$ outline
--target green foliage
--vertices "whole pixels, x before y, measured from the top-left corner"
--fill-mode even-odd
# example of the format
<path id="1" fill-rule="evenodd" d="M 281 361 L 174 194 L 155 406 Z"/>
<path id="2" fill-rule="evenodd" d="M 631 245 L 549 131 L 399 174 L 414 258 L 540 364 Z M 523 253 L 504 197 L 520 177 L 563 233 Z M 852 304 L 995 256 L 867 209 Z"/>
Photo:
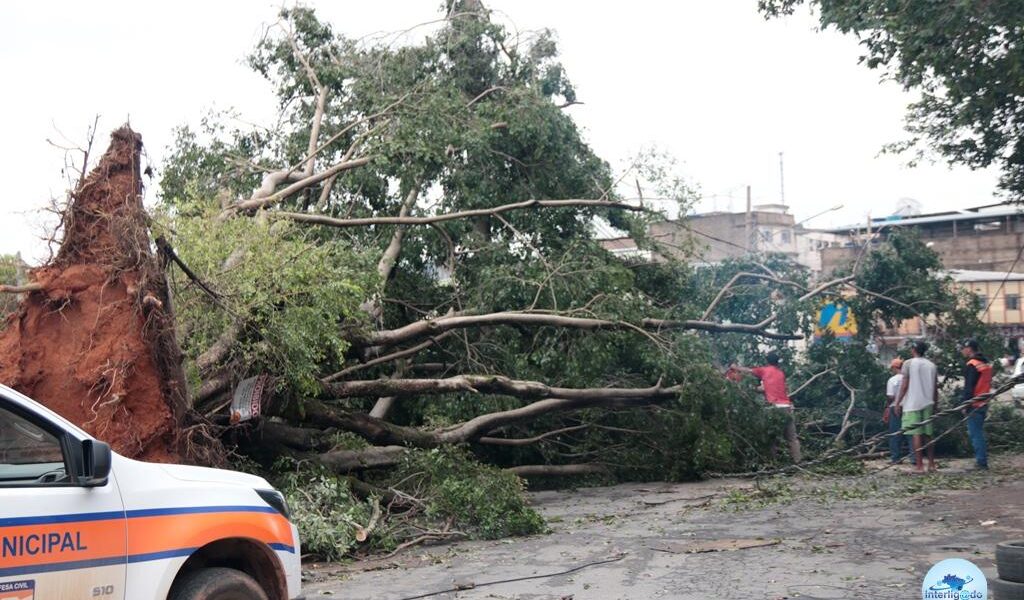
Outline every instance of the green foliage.
<path id="1" fill-rule="evenodd" d="M 748 509 L 758 509 L 777 504 L 787 504 L 796 498 L 792 485 L 784 479 L 769 479 L 764 481 L 754 480 L 754 488 L 741 488 L 731 490 L 722 501 L 721 506 L 727 510 L 738 511 Z"/>
<path id="2" fill-rule="evenodd" d="M 372 502 L 356 498 L 345 480 L 315 465 L 283 459 L 274 467 L 278 472 L 275 485 L 285 495 L 291 514 L 291 520 L 300 531 L 303 551 L 326 560 L 339 560 L 347 555 L 357 546 L 356 525 L 367 526 L 373 512 Z"/>
<path id="3" fill-rule="evenodd" d="M 528 505 L 521 479 L 512 474 L 476 461 L 465 449 L 451 447 L 426 450 L 410 450 L 391 477 L 395 481 L 402 481 L 415 497 L 422 499 L 426 504 L 426 517 L 439 523 L 449 523 L 452 528 L 476 538 L 488 539 L 544 532 L 545 525 L 541 516 Z"/>
<path id="4" fill-rule="evenodd" d="M 361 499 L 353 493 L 346 479 L 310 462 L 281 459 L 275 465 L 271 476 L 288 501 L 293 521 L 300 530 L 304 551 L 326 560 L 338 560 L 351 555 L 359 549 L 389 550 L 418 536 L 421 531 L 458 531 L 471 539 L 491 539 L 544 532 L 546 526 L 540 515 L 528 506 L 522 481 L 515 475 L 481 463 L 465 450 L 456 447 L 430 450 L 410 450 L 396 469 L 375 482 L 383 488 L 396 488 L 420 502 L 425 509 L 389 514 L 379 499 Z M 362 546 L 355 536 L 359 528 L 369 525 L 376 511 L 381 511 L 377 524 Z"/>
<path id="5" fill-rule="evenodd" d="M 180 337 L 185 355 L 193 360 L 213 345 L 219 336 L 234 323 L 243 324 L 239 342 L 232 346 L 232 360 L 248 373 L 268 372 L 281 377 L 287 387 L 299 393 L 316 393 L 319 389 L 317 378 L 326 365 L 339 364 L 350 344 L 343 338 L 343 325 L 354 326 L 363 317 L 358 304 L 377 287 L 369 256 L 340 241 L 319 245 L 306 230 L 284 221 L 216 219 L 212 207 L 204 210 L 201 201 L 186 202 L 165 217 L 167 233 L 178 252 L 194 273 L 220 296 L 215 300 L 193 283 L 179 280 L 176 311 L 187 334 Z"/>
<path id="6" fill-rule="evenodd" d="M 921 315 L 926 316 L 940 314 L 955 308 L 956 303 L 951 281 L 941 273 L 942 265 L 938 254 L 924 244 L 914 230 L 896 229 L 888 235 L 885 242 L 867 252 L 856 273 L 856 284 L 861 288 L 884 296 L 862 293 L 849 300 L 858 322 L 860 339 L 867 339 L 878 332 L 880 326 L 896 327 L 901 321 Z"/>
<path id="7" fill-rule="evenodd" d="M 757 324 L 771 316 L 776 332 L 808 334 L 821 299 L 800 300 L 813 283 L 808 272 L 780 254 L 696 267 L 686 263 L 692 240 L 670 249 L 645 235 L 651 217 L 597 209 L 524 210 L 405 229 L 399 260 L 385 282 L 375 266 L 395 230 L 393 225 L 341 229 L 292 224 L 274 216 L 279 209 L 343 217 L 397 216 L 408 193 L 420 193 L 408 214 L 419 216 L 493 207 L 526 199 L 616 198 L 611 170 L 590 148 L 563 106 L 576 100 L 549 31 L 524 42 L 477 10 L 453 0 L 448 20 L 423 40 L 403 45 L 348 40 L 306 7 L 287 8 L 249 57 L 249 65 L 272 85 L 282 114 L 274 129 L 248 131 L 224 114 L 209 116 L 197 130 L 181 129 L 164 168 L 161 224 L 186 263 L 221 296 L 215 302 L 179 275 L 175 297 L 187 356 L 193 362 L 237 322 L 244 327 L 228 358 L 239 375 L 262 372 L 279 375 L 292 397 L 322 395 L 317 379 L 358 357 L 345 336 L 372 327 L 393 329 L 453 310 L 468 313 L 531 310 L 633 323 L 646 319 L 699 319 L 722 287 L 737 273 L 772 274 L 783 282 L 747 277 L 730 290 L 707 318 L 722 322 Z M 978 324 L 968 297 L 955 295 L 934 253 L 913 236 L 897 234 L 867 254 L 855 282 L 864 291 L 849 299 L 862 325 L 862 339 L 848 345 L 825 339 L 802 354 L 784 342 L 740 334 L 502 326 L 461 330 L 415 355 L 404 374 L 497 374 L 564 387 L 648 387 L 659 381 L 682 388 L 677 397 L 654 406 L 623 405 L 554 414 L 489 433 L 518 439 L 568 429 L 531 445 L 411 450 L 395 470 L 367 476 L 383 488 L 394 486 L 422 501 L 425 508 L 384 526 L 370 543 L 386 548 L 409 539 L 408 532 L 449 528 L 480 538 L 536 533 L 544 523 L 527 504 L 520 480 L 498 468 L 524 464 L 600 463 L 618 480 L 695 478 L 707 473 L 776 467 L 785 414 L 766 407 L 753 379 L 730 383 L 721 374 L 729 363 L 761 364 L 768 350 L 780 351 L 791 390 L 825 368 L 833 371 L 796 397 L 801 422 L 821 421 L 821 436 L 804 432 L 808 453 L 826 448 L 848 409 L 849 386 L 859 391 L 853 417 L 875 428 L 887 373 L 864 345 L 878 323 L 893 324 L 921 311 L 947 341 Z M 350 520 L 365 523 L 367 503 L 354 499 L 342 480 L 300 466 L 285 482 L 318 553 L 336 557 L 352 549 Z M 318 93 L 296 48 L 327 92 L 320 141 L 331 140 L 315 155 L 315 172 L 345 159 L 350 150 L 371 162 L 264 209 L 252 218 L 215 219 L 222 202 L 249 197 L 267 172 L 302 167 Z M 490 412 L 519 408 L 532 400 L 467 393 L 403 399 L 388 418 L 397 425 L 439 428 Z M 665 156 L 649 151 L 634 160 L 633 174 L 653 194 L 688 209 L 696 193 Z M 593 239 L 595 222 L 606 222 L 629 233 L 664 261 L 631 265 L 607 252 Z M 364 379 L 395 376 L 395 362 L 359 372 Z M 359 304 L 379 297 L 383 313 L 371 324 Z M 356 449 L 366 442 L 342 434 L 334 447 Z M 344 408 L 368 408 L 373 398 L 346 399 Z M 851 464 L 836 464 L 831 469 L 849 472 Z"/>
<path id="8" fill-rule="evenodd" d="M 895 2 L 888 0 L 759 0 L 761 11 L 772 17 L 789 12 L 804 2 L 816 9 L 822 27 L 857 36 L 862 48 L 861 63 L 872 69 L 880 69 L 903 86 L 920 94 L 920 99 L 909 106 L 907 117 L 908 142 L 894 146 L 897 151 L 920 147 L 924 143 L 950 161 L 976 168 L 998 165 L 1004 173 L 1000 185 L 1018 200 L 1024 199 L 1024 104 L 1019 101 L 1024 95 L 1024 37 L 1024 4 L 1017 1 Z"/>
<path id="9" fill-rule="evenodd" d="M 16 284 L 17 266 L 17 257 L 8 255 L 0 255 L 0 284 L 11 285 Z M 0 330 L 4 325 L 7 316 L 17 308 L 17 296 L 12 294 L 0 294 Z"/>
<path id="10" fill-rule="evenodd" d="M 973 292 L 955 286 L 953 280 L 944 273 L 938 254 L 926 245 L 914 229 L 896 229 L 888 234 L 886 241 L 866 254 L 863 265 L 857 271 L 856 284 L 862 289 L 880 294 L 859 293 L 848 301 L 858 321 L 860 339 L 865 341 L 878 334 L 882 326 L 894 328 L 903 320 L 918 317 L 925 320 L 932 348 L 928 357 L 939 366 L 941 377 L 959 377 L 964 365 L 956 344 L 967 338 L 976 338 L 983 348 L 995 351 L 1003 346 L 997 336 L 980 320 L 981 308 Z"/>
<path id="11" fill-rule="evenodd" d="M 996 402 L 990 405 L 985 425 L 987 439 L 991 452 L 1024 452 L 1024 411 L 1010 403 Z"/>

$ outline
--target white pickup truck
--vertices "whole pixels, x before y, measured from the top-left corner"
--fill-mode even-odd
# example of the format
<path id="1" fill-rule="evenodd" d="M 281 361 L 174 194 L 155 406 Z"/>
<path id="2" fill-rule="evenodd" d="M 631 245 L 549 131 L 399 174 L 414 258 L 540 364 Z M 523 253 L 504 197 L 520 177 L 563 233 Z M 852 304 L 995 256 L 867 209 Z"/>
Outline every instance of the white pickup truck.
<path id="1" fill-rule="evenodd" d="M 300 597 L 300 548 L 297 530 L 289 521 L 285 499 L 262 478 L 237 472 L 177 465 L 146 463 L 124 458 L 49 409 L 0 384 L 0 600 L 292 600 Z"/>

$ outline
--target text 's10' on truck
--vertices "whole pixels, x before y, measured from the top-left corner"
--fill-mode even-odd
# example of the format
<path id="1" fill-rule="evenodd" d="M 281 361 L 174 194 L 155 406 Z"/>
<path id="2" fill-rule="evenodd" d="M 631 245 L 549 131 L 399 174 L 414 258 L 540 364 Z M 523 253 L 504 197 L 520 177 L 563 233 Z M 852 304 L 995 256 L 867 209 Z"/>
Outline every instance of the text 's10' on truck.
<path id="1" fill-rule="evenodd" d="M 232 471 L 139 462 L 112 453 L 108 445 L 95 439 L 47 408 L 0 384 L 0 600 L 292 600 L 300 597 L 300 551 L 298 533 L 289 521 L 285 499 L 262 478 Z"/>

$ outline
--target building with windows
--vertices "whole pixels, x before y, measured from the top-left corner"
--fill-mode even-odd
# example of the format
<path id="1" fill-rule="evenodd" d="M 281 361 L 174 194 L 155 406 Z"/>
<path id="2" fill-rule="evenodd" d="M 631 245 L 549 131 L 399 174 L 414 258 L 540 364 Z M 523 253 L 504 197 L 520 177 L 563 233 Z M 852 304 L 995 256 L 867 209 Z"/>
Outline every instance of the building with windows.
<path id="1" fill-rule="evenodd" d="M 947 269 L 987 271 L 1024 271 L 1024 261 L 1019 258 L 1020 250 L 1024 245 L 1024 213 L 1018 205 L 1003 203 L 945 212 L 905 216 L 898 215 L 866 221 L 862 224 L 827 230 L 846 239 L 844 244 L 829 247 L 821 252 L 822 270 L 827 273 L 854 259 L 864 244 L 877 244 L 890 233 L 900 229 L 912 229 L 917 231 L 923 241 L 936 251 Z"/>
<path id="2" fill-rule="evenodd" d="M 957 270 L 949 272 L 957 285 L 973 292 L 979 297 L 983 310 L 981 320 L 1009 338 L 1024 335 L 1024 315 L 1021 310 L 1021 299 L 1024 294 L 1024 273 L 1011 273 L 995 271 Z"/>
<path id="3" fill-rule="evenodd" d="M 714 212 L 690 215 L 681 220 L 670 220 L 652 224 L 648 234 L 667 251 L 706 264 L 713 264 L 729 259 L 742 257 L 750 253 L 781 253 L 789 256 L 815 273 L 822 268 L 821 251 L 828 246 L 841 246 L 847 238 L 832 232 L 805 228 L 796 221 L 784 204 L 755 205 L 749 212 Z M 634 241 L 627 237 L 615 237 L 601 240 L 602 245 L 614 254 L 633 260 L 652 260 L 650 253 L 638 249 Z"/>
<path id="4" fill-rule="evenodd" d="M 999 271 L 983 271 L 954 269 L 947 272 L 958 287 L 971 291 L 977 295 L 982 306 L 981 319 L 996 333 L 1007 339 L 1018 339 L 1024 336 L 1024 316 L 1022 312 L 1021 298 L 1024 294 L 1024 273 L 1010 273 Z M 930 324 L 920 317 L 902 321 L 898 327 L 884 332 L 877 340 L 881 348 L 893 353 L 909 340 L 928 337 Z"/>

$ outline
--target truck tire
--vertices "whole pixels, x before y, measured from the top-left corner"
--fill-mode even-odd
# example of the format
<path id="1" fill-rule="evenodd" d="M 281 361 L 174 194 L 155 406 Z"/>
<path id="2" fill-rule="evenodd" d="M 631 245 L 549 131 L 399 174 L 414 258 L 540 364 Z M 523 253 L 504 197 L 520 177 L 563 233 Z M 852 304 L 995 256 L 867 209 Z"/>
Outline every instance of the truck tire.
<path id="1" fill-rule="evenodd" d="M 254 579 L 242 572 L 234 569 L 217 567 L 200 569 L 185 576 L 180 585 L 175 585 L 169 600 L 268 600 L 267 594 Z"/>
<path id="2" fill-rule="evenodd" d="M 995 600 L 1024 600 L 1024 583 L 1011 582 L 996 578 L 989 582 L 989 588 L 990 596 Z"/>
<path id="3" fill-rule="evenodd" d="M 998 574 L 999 578 L 1005 581 L 1024 584 L 1024 540 L 1018 540 L 999 543 L 996 549 L 996 561 Z"/>

